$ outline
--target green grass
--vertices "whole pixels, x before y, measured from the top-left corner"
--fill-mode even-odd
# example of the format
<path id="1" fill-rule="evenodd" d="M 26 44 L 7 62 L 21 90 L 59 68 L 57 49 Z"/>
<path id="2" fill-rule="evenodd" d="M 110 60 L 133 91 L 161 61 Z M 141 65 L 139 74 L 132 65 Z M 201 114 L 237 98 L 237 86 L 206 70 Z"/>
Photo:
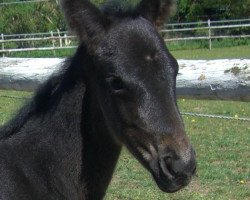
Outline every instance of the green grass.
<path id="1" fill-rule="evenodd" d="M 4 124 L 17 110 L 27 100 L 26 98 L 31 96 L 32 94 L 28 92 L 14 91 L 10 91 L 0 90 L 0 126 Z M 18 97 L 16 98 L 10 98 L 12 97 Z"/>
<path id="2" fill-rule="evenodd" d="M 178 200 L 245 200 L 249 199 L 250 195 L 250 126 L 249 122 L 203 118 L 184 116 L 186 130 L 197 152 L 198 170 L 197 176 L 188 187 L 177 193 L 171 194 L 163 194 L 157 187 L 148 172 L 124 149 L 120 158 L 117 168 L 106 196 L 105 200 L 161 200 L 165 199 Z M 208 113 L 231 116 L 250 117 L 250 103 L 244 102 L 217 101 L 189 100 L 179 99 L 178 103 L 181 111 L 186 112 Z M 32 93 L 27 93 L 11 91 L 0 91 L 0 124 L 5 123 L 13 114 L 26 100 L 1 97 L 8 95 L 20 97 L 30 97 Z"/>
<path id="3" fill-rule="evenodd" d="M 242 58 L 246 58 L 250 59 L 250 45 L 248 46 L 237 46 L 233 47 L 215 48 L 211 49 L 213 50 L 206 49 L 202 49 L 182 50 L 176 50 L 170 51 L 174 56 L 175 58 L 180 59 L 230 59 L 237 58 L 241 59 Z"/>
<path id="4" fill-rule="evenodd" d="M 231 47 L 212 48 L 212 50 L 210 50 L 206 48 L 196 49 L 198 48 L 191 49 L 177 50 L 172 46 L 174 45 L 169 45 L 167 44 L 171 53 L 178 59 L 216 59 L 237 58 L 241 59 L 242 58 L 246 58 L 250 59 L 250 45 L 235 46 Z M 9 53 L 5 54 L 5 56 L 10 57 L 23 57 L 28 58 L 33 57 L 37 58 L 52 57 L 68 57 L 73 55 L 75 51 L 75 49 L 63 49 L 65 50 L 45 51 L 37 51 L 23 52 Z"/>
<path id="5" fill-rule="evenodd" d="M 171 41 L 167 42 L 167 45 L 170 50 L 181 50 L 200 49 L 209 49 L 209 44 L 208 40 L 186 40 L 182 41 Z M 219 48 L 231 47 L 240 46 L 249 46 L 250 44 L 250 39 L 246 38 L 240 38 L 238 39 L 216 39 L 212 40 L 212 49 Z"/>
<path id="6" fill-rule="evenodd" d="M 4 55 L 7 57 L 13 57 L 30 58 L 50 58 L 59 57 L 59 58 L 72 56 L 74 54 L 75 50 L 76 49 L 60 49 L 58 50 L 50 50 L 36 51 L 32 51 L 20 52 L 8 53 Z"/>

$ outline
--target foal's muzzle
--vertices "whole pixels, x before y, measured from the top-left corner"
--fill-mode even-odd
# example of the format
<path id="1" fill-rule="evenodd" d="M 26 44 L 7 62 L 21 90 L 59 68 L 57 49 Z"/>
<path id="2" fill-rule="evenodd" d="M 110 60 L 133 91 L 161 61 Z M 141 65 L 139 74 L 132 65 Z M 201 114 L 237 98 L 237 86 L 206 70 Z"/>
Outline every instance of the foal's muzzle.
<path id="1" fill-rule="evenodd" d="M 127 131 L 132 135 L 132 133 L 134 137 L 127 137 L 129 138 L 134 138 L 125 142 L 127 146 L 139 161 L 147 168 L 154 178 L 158 186 L 161 190 L 165 192 L 172 193 L 177 191 L 188 185 L 192 178 L 195 174 L 196 170 L 196 165 L 195 152 L 184 133 L 177 138 L 173 137 L 165 136 L 162 138 L 157 138 L 157 142 L 153 137 L 149 138 L 154 134 L 146 134 L 147 132 L 143 130 L 139 132 L 140 129 L 136 129 L 132 128 Z M 141 137 L 144 132 L 145 137 Z M 137 139 L 136 136 L 141 136 Z"/>
<path id="2" fill-rule="evenodd" d="M 195 152 L 194 151 L 192 147 L 190 150 L 190 156 L 188 159 L 182 158 L 181 157 L 176 155 L 174 151 L 168 151 L 168 153 L 164 154 L 165 153 L 160 153 L 159 157 L 154 162 L 156 163 L 152 163 L 151 166 L 155 166 L 151 169 L 151 172 L 158 186 L 162 191 L 166 192 L 171 193 L 175 192 L 188 185 L 191 180 L 192 176 L 195 174 L 196 170 Z"/>

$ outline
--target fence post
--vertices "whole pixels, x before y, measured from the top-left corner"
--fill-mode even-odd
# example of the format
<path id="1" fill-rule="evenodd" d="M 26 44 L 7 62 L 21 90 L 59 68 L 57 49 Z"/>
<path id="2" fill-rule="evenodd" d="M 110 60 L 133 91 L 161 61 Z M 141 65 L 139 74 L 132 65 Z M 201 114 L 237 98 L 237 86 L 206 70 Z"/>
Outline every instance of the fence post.
<path id="1" fill-rule="evenodd" d="M 211 22 L 209 18 L 208 20 L 208 31 L 209 45 L 209 50 L 213 49 L 212 48 L 212 44 L 211 35 Z"/>
<path id="2" fill-rule="evenodd" d="M 64 37 L 64 45 L 67 46 L 67 40 L 66 42 L 67 38 L 66 32 L 63 37 Z"/>
<path id="3" fill-rule="evenodd" d="M 54 38 L 53 31 L 50 31 L 52 40 L 53 51 L 54 57 L 55 55 L 55 49 L 54 51 L 55 46 L 55 42 Z"/>
<path id="4" fill-rule="evenodd" d="M 1 35 L 1 39 L 4 40 L 4 34 L 2 33 Z M 4 47 L 4 42 L 2 42 L 2 50 L 4 50 L 5 46 Z M 5 57 L 5 55 L 3 51 L 2 57 Z"/>
<path id="5" fill-rule="evenodd" d="M 70 39 L 69 41 L 68 36 L 65 32 L 64 36 L 65 40 L 65 46 L 69 46 L 70 44 Z"/>
<path id="6" fill-rule="evenodd" d="M 60 47 L 63 47 L 62 43 L 62 39 L 60 34 L 60 30 L 58 28 L 57 30 L 59 38 Z"/>

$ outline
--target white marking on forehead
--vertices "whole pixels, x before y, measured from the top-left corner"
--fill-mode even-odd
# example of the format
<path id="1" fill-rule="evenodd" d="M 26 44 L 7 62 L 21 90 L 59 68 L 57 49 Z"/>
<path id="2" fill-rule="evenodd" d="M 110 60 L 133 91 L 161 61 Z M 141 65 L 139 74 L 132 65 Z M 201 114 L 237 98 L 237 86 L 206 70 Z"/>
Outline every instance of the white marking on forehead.
<path id="1" fill-rule="evenodd" d="M 146 61 L 151 61 L 155 59 L 150 55 L 146 55 L 145 57 Z"/>
<path id="2" fill-rule="evenodd" d="M 146 54 L 145 56 L 145 60 L 148 61 L 154 61 L 158 59 L 158 53 L 156 52 L 153 54 Z"/>

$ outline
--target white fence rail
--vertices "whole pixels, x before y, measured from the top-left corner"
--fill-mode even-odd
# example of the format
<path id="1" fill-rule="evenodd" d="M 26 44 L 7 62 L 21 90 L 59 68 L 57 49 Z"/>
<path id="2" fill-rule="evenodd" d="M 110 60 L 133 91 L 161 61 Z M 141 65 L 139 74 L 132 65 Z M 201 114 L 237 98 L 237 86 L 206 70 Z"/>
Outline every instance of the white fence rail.
<path id="1" fill-rule="evenodd" d="M 212 21 L 208 20 L 207 22 L 193 22 L 187 23 L 169 24 L 164 27 L 160 32 L 164 38 L 165 42 L 196 40 L 207 40 L 209 45 L 209 49 L 211 49 L 213 40 L 217 39 L 234 38 L 250 38 L 250 19 L 243 19 L 241 20 L 234 20 Z M 1 47 L 0 52 L 3 56 L 7 53 L 15 52 L 34 51 L 52 50 L 65 49 L 76 48 L 76 44 L 75 36 L 70 35 L 66 32 L 61 32 L 58 30 L 54 32 L 42 33 L 20 34 L 13 34 L 9 35 L 1 34 L 0 43 Z M 232 30 L 237 30 L 240 34 L 231 34 Z M 245 30 L 243 32 L 241 35 L 241 30 Z M 227 30 L 226 32 L 223 30 Z"/>
<path id="2" fill-rule="evenodd" d="M 0 49 L 0 53 L 4 54 L 5 53 L 19 52 L 32 51 L 56 50 L 61 49 L 67 49 L 76 48 L 76 45 L 72 45 L 72 43 L 74 43 L 76 37 L 68 34 L 67 32 L 63 31 L 62 32 L 58 30 L 57 32 L 53 32 L 53 31 L 45 33 L 40 33 L 18 34 L 10 34 L 6 35 L 2 34 L 1 35 L 0 43 L 2 48 Z"/>
<path id="3" fill-rule="evenodd" d="M 160 31 L 166 42 L 172 41 L 176 41 L 199 40 L 207 40 L 209 45 L 209 48 L 211 51 L 212 47 L 212 41 L 216 39 L 227 39 L 246 38 L 250 38 L 250 19 L 244 19 L 240 20 L 232 20 L 212 21 L 208 20 L 207 22 L 194 22 L 188 23 L 172 24 L 166 25 L 164 29 Z M 232 34 L 232 30 L 237 30 L 238 34 Z M 244 29 L 246 29 L 244 31 L 240 32 Z"/>

